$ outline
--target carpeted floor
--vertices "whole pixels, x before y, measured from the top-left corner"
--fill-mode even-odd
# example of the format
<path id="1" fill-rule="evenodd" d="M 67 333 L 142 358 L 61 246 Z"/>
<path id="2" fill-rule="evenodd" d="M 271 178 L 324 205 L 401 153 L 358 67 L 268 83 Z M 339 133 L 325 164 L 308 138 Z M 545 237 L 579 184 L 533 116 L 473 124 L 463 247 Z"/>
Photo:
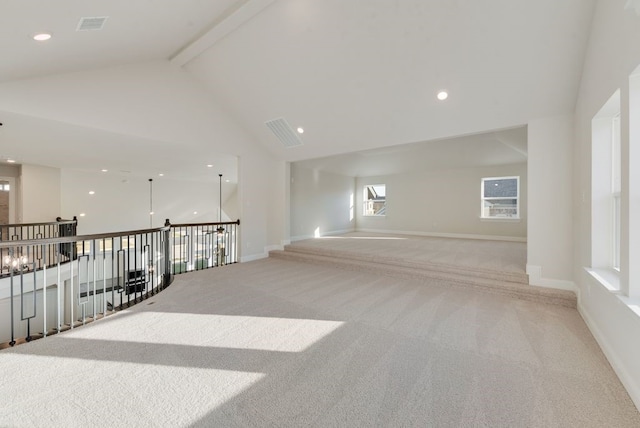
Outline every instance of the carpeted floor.
<path id="1" fill-rule="evenodd" d="M 526 242 L 503 241 L 472 239 L 460 239 L 361 232 L 352 232 L 344 234 L 294 242 L 290 245 L 337 251 L 355 252 L 373 257 L 389 257 L 412 261 L 461 267 L 476 268 L 506 272 L 524 273 L 527 259 Z"/>
<path id="2" fill-rule="evenodd" d="M 173 286 L 140 305 L 84 327 L 0 352 L 0 426 L 49 427 L 111 426 L 224 427 L 639 427 L 640 416 L 576 310 L 450 287 L 445 284 L 405 280 L 276 259 L 268 259 L 177 276 Z"/>

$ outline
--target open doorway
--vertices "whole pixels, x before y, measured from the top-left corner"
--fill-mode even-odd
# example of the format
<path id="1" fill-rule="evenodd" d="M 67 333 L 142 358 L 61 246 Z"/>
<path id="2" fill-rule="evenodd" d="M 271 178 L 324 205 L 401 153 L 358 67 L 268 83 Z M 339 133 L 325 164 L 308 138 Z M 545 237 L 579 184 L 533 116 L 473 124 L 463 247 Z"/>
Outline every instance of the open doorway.
<path id="1" fill-rule="evenodd" d="M 4 225 L 9 224 L 10 196 L 11 186 L 8 180 L 0 180 L 0 225 Z"/>
<path id="2" fill-rule="evenodd" d="M 17 196 L 16 178 L 8 176 L 0 176 L 0 225 L 12 224 L 16 224 L 16 194 Z"/>

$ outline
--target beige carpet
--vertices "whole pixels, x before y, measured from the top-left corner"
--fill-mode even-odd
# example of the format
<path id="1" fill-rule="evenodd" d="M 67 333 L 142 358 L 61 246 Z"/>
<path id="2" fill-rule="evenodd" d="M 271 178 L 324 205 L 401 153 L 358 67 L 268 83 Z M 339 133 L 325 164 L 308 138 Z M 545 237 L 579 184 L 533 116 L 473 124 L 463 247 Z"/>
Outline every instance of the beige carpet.
<path id="1" fill-rule="evenodd" d="M 408 235 L 353 232 L 336 236 L 327 236 L 317 239 L 311 239 L 293 242 L 291 246 L 299 246 L 336 251 L 354 252 L 374 257 L 388 257 L 427 263 L 492 270 L 500 272 L 511 272 L 524 274 L 527 260 L 526 243 L 522 242 L 469 239 L 458 239 Z"/>
<path id="2" fill-rule="evenodd" d="M 178 276 L 170 288 L 134 308 L 75 330 L 0 352 L 0 426 L 49 427 L 111 426 L 210 427 L 640 427 L 640 416 L 576 311 L 560 306 L 539 304 L 503 296 L 276 259 L 268 259 Z"/>

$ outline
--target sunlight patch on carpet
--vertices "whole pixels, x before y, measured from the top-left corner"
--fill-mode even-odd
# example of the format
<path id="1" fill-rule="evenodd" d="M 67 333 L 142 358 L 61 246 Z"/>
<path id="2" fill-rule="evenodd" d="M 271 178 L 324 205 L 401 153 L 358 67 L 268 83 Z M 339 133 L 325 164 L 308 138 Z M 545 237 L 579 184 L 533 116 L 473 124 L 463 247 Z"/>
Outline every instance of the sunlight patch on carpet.
<path id="1" fill-rule="evenodd" d="M 214 369 L 153 365 L 114 361 L 102 361 L 97 365 L 95 361 L 63 357 L 2 353 L 0 357 L 0 365 L 3 369 L 3 381 L 0 385 L 0 397 L 4 397 L 0 409 L 0 426 L 21 426 L 42 425 L 44 416 L 52 426 L 92 426 L 97 421 L 117 421 L 117 425 L 139 426 L 142 420 L 146 426 L 186 426 L 198 420 L 221 405 L 237 396 L 265 377 L 265 373 L 252 373 Z M 34 409 L 30 413 L 24 409 Z"/>
<path id="2" fill-rule="evenodd" d="M 93 324 L 90 328 L 83 328 L 68 332 L 60 338 L 104 340 L 174 345 L 207 346 L 221 348 L 244 349 L 285 352 L 302 352 L 343 325 L 342 321 L 246 316 L 160 312 L 138 312 L 119 319 L 113 319 Z"/>

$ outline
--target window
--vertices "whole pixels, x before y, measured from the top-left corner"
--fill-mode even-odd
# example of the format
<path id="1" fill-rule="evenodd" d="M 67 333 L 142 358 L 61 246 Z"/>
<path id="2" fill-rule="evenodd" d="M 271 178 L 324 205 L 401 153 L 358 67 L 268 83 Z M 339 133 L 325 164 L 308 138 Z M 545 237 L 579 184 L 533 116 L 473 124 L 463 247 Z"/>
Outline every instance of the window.
<path id="1" fill-rule="evenodd" d="M 363 216 L 386 216 L 386 189 L 384 184 L 379 184 L 377 185 L 368 185 L 364 186 L 363 209 Z"/>
<path id="2" fill-rule="evenodd" d="M 618 114 L 612 118 L 611 128 L 612 130 L 611 140 L 612 160 L 611 170 L 612 174 L 611 198 L 612 208 L 612 241 L 613 245 L 612 252 L 612 267 L 619 272 L 620 268 L 620 253 L 621 209 L 620 195 L 621 189 L 621 146 L 620 123 L 620 115 Z"/>
<path id="3" fill-rule="evenodd" d="M 603 269 L 615 273 L 620 271 L 621 229 L 621 156 L 620 91 L 617 90 L 602 107 L 592 120 L 591 156 L 592 160 L 591 171 L 591 268 L 596 269 Z"/>
<path id="4" fill-rule="evenodd" d="M 495 177 L 482 179 L 481 196 L 482 201 L 481 214 L 481 218 L 492 219 L 519 219 L 519 177 Z"/>

